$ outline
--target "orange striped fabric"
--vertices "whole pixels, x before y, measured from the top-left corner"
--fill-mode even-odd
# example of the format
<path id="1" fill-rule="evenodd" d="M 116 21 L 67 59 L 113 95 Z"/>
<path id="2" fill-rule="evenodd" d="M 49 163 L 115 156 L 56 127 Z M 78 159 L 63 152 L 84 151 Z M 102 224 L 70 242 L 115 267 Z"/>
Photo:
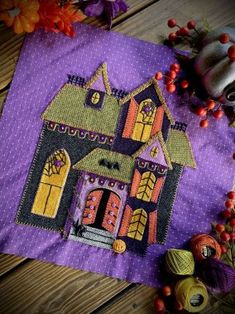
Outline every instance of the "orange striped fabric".
<path id="1" fill-rule="evenodd" d="M 115 228 L 118 215 L 119 211 L 120 204 L 120 200 L 119 196 L 112 192 L 111 191 L 109 199 L 106 206 L 106 209 L 104 217 L 102 224 L 102 227 L 111 233 L 113 233 Z"/>
<path id="2" fill-rule="evenodd" d="M 154 123 L 153 121 L 153 126 L 151 132 L 151 136 L 155 135 L 157 132 L 161 131 L 163 122 L 164 114 L 164 109 L 162 105 L 159 108 L 158 106 L 157 112 L 155 116 Z"/>
<path id="3" fill-rule="evenodd" d="M 87 198 L 84 211 L 83 214 L 83 218 L 82 223 L 86 225 L 91 224 L 93 224 L 95 221 L 97 212 L 101 199 L 103 192 L 102 190 L 96 190 L 91 192 L 90 192 Z"/>
<path id="4" fill-rule="evenodd" d="M 151 199 L 152 202 L 156 203 L 158 199 L 161 189 L 165 180 L 165 177 L 161 177 L 159 178 L 158 178 L 154 188 L 152 192 Z"/>
<path id="5" fill-rule="evenodd" d="M 126 205 L 125 210 L 122 221 L 120 231 L 119 229 L 119 234 L 117 235 L 122 236 L 126 236 L 128 231 L 129 225 L 132 217 L 133 211 L 129 205 Z"/>
<path id="6" fill-rule="evenodd" d="M 133 197 L 137 195 L 138 190 L 141 179 L 141 175 L 139 171 L 137 170 L 135 170 L 133 178 L 132 183 L 130 194 L 131 197 Z"/>
<path id="7" fill-rule="evenodd" d="M 135 124 L 136 118 L 138 111 L 138 103 L 134 100 L 136 99 L 132 98 L 131 99 L 129 107 L 128 112 L 124 129 L 122 135 L 123 138 L 130 138 L 132 134 L 133 129 Z"/>
<path id="8" fill-rule="evenodd" d="M 157 242 L 157 237 L 156 239 L 157 231 L 157 211 L 153 211 L 155 212 L 150 212 L 149 215 L 149 227 L 148 240 L 148 244 L 153 244 Z"/>

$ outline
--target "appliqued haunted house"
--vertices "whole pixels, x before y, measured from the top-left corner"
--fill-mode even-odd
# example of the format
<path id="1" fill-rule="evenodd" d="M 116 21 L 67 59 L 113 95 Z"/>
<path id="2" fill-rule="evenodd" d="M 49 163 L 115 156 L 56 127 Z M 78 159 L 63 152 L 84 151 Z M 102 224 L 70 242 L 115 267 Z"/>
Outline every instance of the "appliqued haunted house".
<path id="1" fill-rule="evenodd" d="M 178 183 L 184 166 L 195 167 L 190 143 L 185 131 L 186 127 L 184 123 L 175 122 L 167 106 L 157 82 L 153 78 L 129 94 L 110 88 L 106 64 L 102 64 L 91 79 L 86 81 L 75 76 L 69 76 L 69 81 L 59 91 L 42 115 L 44 123 L 17 215 L 17 222 L 65 233 L 68 240 L 73 240 L 107 249 L 112 249 L 116 252 L 132 251 L 143 255 L 148 245 L 156 243 L 164 243 Z"/>

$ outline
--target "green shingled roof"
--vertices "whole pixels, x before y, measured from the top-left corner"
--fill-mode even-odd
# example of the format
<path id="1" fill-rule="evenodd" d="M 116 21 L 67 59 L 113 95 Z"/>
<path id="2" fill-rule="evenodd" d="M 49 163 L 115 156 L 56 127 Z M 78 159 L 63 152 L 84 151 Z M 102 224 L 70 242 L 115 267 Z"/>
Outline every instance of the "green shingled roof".
<path id="1" fill-rule="evenodd" d="M 166 144 L 168 152 L 170 156 L 171 161 L 184 166 L 188 166 L 194 168 L 196 168 L 196 162 L 195 162 L 190 142 L 186 133 L 182 131 L 174 129 L 170 129 L 169 131 L 168 138 Z"/>
<path id="2" fill-rule="evenodd" d="M 131 182 L 134 165 L 134 160 L 131 156 L 121 154 L 113 151 L 109 151 L 101 148 L 96 148 L 81 160 L 74 165 L 72 169 L 84 170 L 92 173 L 111 178 L 127 183 Z M 111 169 L 104 165 L 102 165 L 102 159 L 111 164 L 118 164 L 119 169 L 111 168 Z"/>
<path id="3" fill-rule="evenodd" d="M 42 115 L 42 119 L 45 120 L 67 125 L 72 126 L 70 127 L 78 128 L 103 134 L 109 136 L 114 136 L 117 124 L 120 108 L 118 101 L 115 97 L 105 94 L 105 102 L 101 110 L 89 107 L 84 106 L 87 90 L 81 87 L 69 84 L 65 84 L 55 97 L 51 102 L 46 110 Z"/>

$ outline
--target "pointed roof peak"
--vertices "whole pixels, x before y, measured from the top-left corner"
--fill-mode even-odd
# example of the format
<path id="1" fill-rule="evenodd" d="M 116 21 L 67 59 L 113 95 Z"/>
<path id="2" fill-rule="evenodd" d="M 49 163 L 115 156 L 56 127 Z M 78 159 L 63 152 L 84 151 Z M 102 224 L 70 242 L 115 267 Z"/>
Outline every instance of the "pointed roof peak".
<path id="1" fill-rule="evenodd" d="M 169 120 L 171 125 L 174 125 L 175 123 L 174 119 L 167 105 L 166 101 L 164 97 L 161 89 L 156 79 L 153 77 L 143 84 L 128 94 L 124 97 L 119 100 L 119 104 L 122 105 L 129 101 L 130 101 L 131 98 L 133 98 L 142 92 L 146 89 L 153 85 L 156 93 L 158 97 L 160 102 L 163 106 L 165 112 Z"/>
<path id="2" fill-rule="evenodd" d="M 113 94 L 112 93 L 110 83 L 109 81 L 107 67 L 107 63 L 103 62 L 98 68 L 92 77 L 88 80 L 84 86 L 84 88 L 88 89 L 92 88 L 106 92 L 109 95 Z"/>
<path id="3" fill-rule="evenodd" d="M 165 158 L 165 160 L 169 169 L 172 169 L 172 165 L 168 150 L 164 141 L 163 136 L 161 131 L 159 131 L 159 132 L 150 138 L 148 142 L 147 142 L 138 150 L 132 155 L 133 158 L 137 158 L 138 157 L 153 144 L 154 144 L 154 142 L 158 141 L 159 143 Z"/>

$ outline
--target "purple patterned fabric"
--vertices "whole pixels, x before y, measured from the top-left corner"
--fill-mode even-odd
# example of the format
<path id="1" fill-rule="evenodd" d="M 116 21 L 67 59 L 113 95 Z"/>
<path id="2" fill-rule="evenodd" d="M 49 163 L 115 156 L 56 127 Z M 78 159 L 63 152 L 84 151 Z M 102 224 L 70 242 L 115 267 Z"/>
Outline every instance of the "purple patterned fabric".
<path id="1" fill-rule="evenodd" d="M 157 71 L 166 71 L 174 60 L 174 53 L 166 47 L 142 41 L 111 32 L 104 31 L 85 25 L 77 25 L 76 30 L 78 34 L 77 38 L 71 39 L 61 34 L 47 34 L 41 31 L 28 35 L 25 40 L 17 66 L 15 74 L 0 123 L 0 170 L 0 252 L 24 256 L 84 270 L 100 273 L 134 282 L 155 286 L 159 285 L 160 271 L 159 266 L 162 254 L 170 247 L 182 247 L 192 235 L 199 232 L 208 232 L 210 228 L 210 222 L 215 220 L 218 212 L 223 208 L 225 192 L 231 188 L 235 166 L 231 156 L 234 150 L 234 130 L 227 128 L 227 121 L 225 117 L 218 123 L 211 121 L 210 127 L 206 130 L 199 128 L 197 118 L 188 110 L 187 101 L 173 95 L 165 95 L 170 109 L 175 119 L 189 124 L 188 129 L 198 167 L 196 170 L 185 168 L 178 190 L 166 245 L 154 245 L 149 248 L 146 256 L 142 257 L 129 253 L 122 255 L 116 255 L 111 251 L 85 245 L 74 241 L 64 241 L 58 233 L 38 229 L 30 226 L 16 225 L 15 218 L 28 172 L 37 143 L 38 137 L 42 127 L 40 116 L 50 101 L 66 81 L 68 74 L 75 74 L 88 79 L 102 62 L 106 61 L 108 65 L 108 71 L 112 87 L 123 90 L 130 91 L 147 81 Z"/>
<path id="2" fill-rule="evenodd" d="M 167 164 L 162 150 L 161 146 L 159 142 L 160 141 L 156 139 L 152 145 L 151 145 L 142 152 L 139 156 L 141 158 L 147 161 L 150 161 L 154 163 L 159 163 L 159 164 L 167 167 Z M 157 157 L 152 157 L 151 154 L 152 149 L 156 148 L 158 149 Z"/>

